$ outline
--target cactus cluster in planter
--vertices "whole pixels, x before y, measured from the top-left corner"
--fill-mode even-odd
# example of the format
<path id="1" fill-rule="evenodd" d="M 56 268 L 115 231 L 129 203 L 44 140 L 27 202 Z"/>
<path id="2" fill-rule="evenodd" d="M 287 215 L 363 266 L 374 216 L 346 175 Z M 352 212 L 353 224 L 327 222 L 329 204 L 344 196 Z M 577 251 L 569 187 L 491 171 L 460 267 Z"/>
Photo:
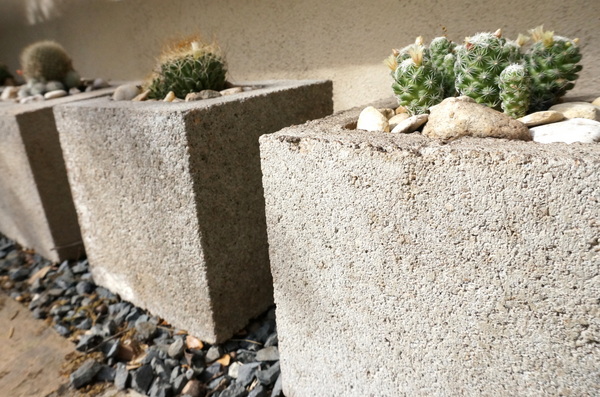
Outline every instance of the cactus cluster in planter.
<path id="1" fill-rule="evenodd" d="M 187 39 L 167 49 L 161 56 L 156 70 L 147 87 L 150 91 L 149 98 L 154 99 L 162 99 L 171 91 L 179 98 L 185 98 L 187 94 L 204 90 L 221 90 L 225 87 L 227 70 L 224 58 L 215 44 L 206 44 L 197 39 Z"/>
<path id="2" fill-rule="evenodd" d="M 466 39 L 464 44 L 458 46 L 444 37 L 435 38 L 428 46 L 424 45 L 422 37 L 417 38 L 415 43 L 393 53 L 387 60 L 394 79 L 392 87 L 400 105 L 405 107 L 410 115 L 427 113 L 429 107 L 441 102 L 445 98 L 460 95 L 469 96 L 477 102 L 502 111 L 515 118 L 521 117 L 530 112 L 548 109 L 574 85 L 582 66 L 578 64 L 581 59 L 577 39 L 572 40 L 545 30 L 540 26 L 529 31 L 534 44 L 526 50 L 522 50 L 530 38 L 520 35 L 515 41 L 502 37 L 501 30 L 491 33 L 480 33 Z"/>

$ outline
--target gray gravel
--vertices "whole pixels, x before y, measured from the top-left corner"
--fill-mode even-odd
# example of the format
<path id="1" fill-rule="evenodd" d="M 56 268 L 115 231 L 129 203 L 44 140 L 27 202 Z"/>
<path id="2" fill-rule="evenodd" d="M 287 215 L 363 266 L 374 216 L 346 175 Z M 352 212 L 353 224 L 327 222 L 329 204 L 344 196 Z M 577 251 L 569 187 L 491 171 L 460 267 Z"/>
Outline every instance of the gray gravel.
<path id="1" fill-rule="evenodd" d="M 28 306 L 36 318 L 49 320 L 60 335 L 71 338 L 76 344 L 76 349 L 84 354 L 96 353 L 69 376 L 72 386 L 78 388 L 97 382 L 110 382 L 120 389 L 132 388 L 141 393 L 155 397 L 175 397 L 187 395 L 193 397 L 282 397 L 277 334 L 273 307 L 253 321 L 230 340 L 218 345 L 203 344 L 201 348 L 188 348 L 186 332 L 172 327 L 153 315 L 121 299 L 110 291 L 94 284 L 86 259 L 53 263 L 30 251 L 21 250 L 15 243 L 0 235 L 0 287 L 13 298 Z M 230 359 L 228 365 L 224 365 L 226 356 Z M 98 359 L 98 352 L 102 353 L 102 359 Z"/>

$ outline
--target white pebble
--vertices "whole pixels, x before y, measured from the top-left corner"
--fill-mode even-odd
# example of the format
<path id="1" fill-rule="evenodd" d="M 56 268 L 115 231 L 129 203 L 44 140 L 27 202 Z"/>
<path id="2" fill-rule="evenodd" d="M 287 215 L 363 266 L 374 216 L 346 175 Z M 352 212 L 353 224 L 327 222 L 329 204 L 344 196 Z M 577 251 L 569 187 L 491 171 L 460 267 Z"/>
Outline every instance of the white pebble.
<path id="1" fill-rule="evenodd" d="M 600 142 L 600 122 L 583 118 L 576 118 L 536 127 L 530 129 L 531 134 L 534 141 L 540 143 L 552 143 L 561 142 L 570 144 L 575 142 L 588 143 Z"/>
<path id="2" fill-rule="evenodd" d="M 47 99 L 53 99 L 63 97 L 69 94 L 64 90 L 52 90 L 54 91 L 50 91 L 45 94 L 44 93 L 44 98 Z"/>
<path id="3" fill-rule="evenodd" d="M 389 123 L 387 118 L 373 106 L 369 106 L 362 110 L 359 116 L 357 124 L 357 129 L 360 129 L 373 132 L 377 131 L 382 132 L 389 132 Z"/>

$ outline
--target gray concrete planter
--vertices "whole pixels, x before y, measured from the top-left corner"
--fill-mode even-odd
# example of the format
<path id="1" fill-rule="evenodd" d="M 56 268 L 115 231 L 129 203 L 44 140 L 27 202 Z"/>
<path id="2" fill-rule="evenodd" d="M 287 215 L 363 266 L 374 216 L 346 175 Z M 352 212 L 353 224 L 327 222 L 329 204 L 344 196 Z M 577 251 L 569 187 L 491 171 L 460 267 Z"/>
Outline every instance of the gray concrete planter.
<path id="1" fill-rule="evenodd" d="M 260 135 L 274 132 L 284 127 L 322 117 L 332 113 L 332 84 L 328 81 L 270 81 L 259 83 L 263 88 L 234 95 L 194 102 L 169 103 L 157 102 L 118 102 L 102 99 L 59 107 L 55 111 L 69 179 L 87 253 L 95 281 L 173 324 L 210 343 L 226 340 L 273 302 L 267 243 L 258 141 Z"/>
<path id="2" fill-rule="evenodd" d="M 493 139 L 465 138 L 443 145 L 418 134 L 409 135 L 376 133 L 346 129 L 355 122 L 361 109 L 356 109 L 261 137 L 260 143 L 271 266 L 273 277 L 284 393 L 288 397 L 312 396 L 573 395 L 597 395 L 600 352 L 600 278 L 600 144 L 551 144 Z"/>
<path id="3" fill-rule="evenodd" d="M 58 105 L 92 98 L 112 93 L 112 87 L 87 93 L 83 93 L 37 103 L 26 104 L 0 103 L 0 204 L 0 231 L 26 248 L 33 248 L 41 255 L 55 262 L 80 257 L 84 252 L 76 214 L 72 200 L 52 108 Z"/>

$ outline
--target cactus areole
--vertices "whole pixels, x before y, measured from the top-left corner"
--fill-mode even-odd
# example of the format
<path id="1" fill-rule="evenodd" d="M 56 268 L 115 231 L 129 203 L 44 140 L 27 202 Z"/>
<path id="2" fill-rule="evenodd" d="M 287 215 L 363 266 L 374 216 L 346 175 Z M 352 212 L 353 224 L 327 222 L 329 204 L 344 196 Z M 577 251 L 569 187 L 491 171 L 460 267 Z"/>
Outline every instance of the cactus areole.
<path id="1" fill-rule="evenodd" d="M 465 94 L 478 102 L 517 118 L 531 112 L 547 109 L 558 101 L 568 90 L 572 89 L 582 67 L 578 63 L 581 59 L 577 39 L 572 40 L 556 35 L 551 31 L 543 31 L 543 25 L 529 31 L 534 43 L 524 52 L 523 48 L 530 38 L 520 34 L 516 40 L 508 40 L 503 37 L 501 30 L 491 33 L 479 33 L 466 39 L 463 45 L 456 45 L 444 37 L 435 38 L 428 46 L 423 45 L 423 40 L 420 36 L 414 44 L 394 52 L 385 62 L 392 71 L 393 82 L 392 87 L 400 105 L 405 107 L 410 114 L 428 113 L 428 108 L 448 97 Z"/>

